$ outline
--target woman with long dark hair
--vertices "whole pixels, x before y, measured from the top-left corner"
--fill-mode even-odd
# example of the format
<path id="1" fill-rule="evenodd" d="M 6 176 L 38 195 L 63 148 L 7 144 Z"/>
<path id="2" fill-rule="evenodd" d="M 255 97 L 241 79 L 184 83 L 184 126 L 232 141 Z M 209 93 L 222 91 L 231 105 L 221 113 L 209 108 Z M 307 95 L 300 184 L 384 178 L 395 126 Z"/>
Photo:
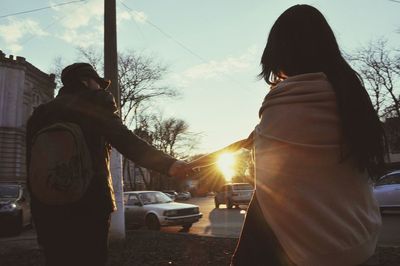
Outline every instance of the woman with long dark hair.
<path id="1" fill-rule="evenodd" d="M 296 5 L 286 10 L 273 25 L 261 60 L 262 70 L 260 75 L 271 87 L 260 109 L 260 121 L 253 133 L 255 156 L 256 192 L 249 207 L 239 243 L 232 261 L 232 265 L 332 265 L 341 266 L 362 264 L 374 253 L 381 224 L 379 208 L 372 194 L 371 181 L 383 172 L 384 162 L 384 134 L 382 126 L 359 76 L 343 58 L 332 30 L 324 17 L 316 8 L 306 5 Z"/>

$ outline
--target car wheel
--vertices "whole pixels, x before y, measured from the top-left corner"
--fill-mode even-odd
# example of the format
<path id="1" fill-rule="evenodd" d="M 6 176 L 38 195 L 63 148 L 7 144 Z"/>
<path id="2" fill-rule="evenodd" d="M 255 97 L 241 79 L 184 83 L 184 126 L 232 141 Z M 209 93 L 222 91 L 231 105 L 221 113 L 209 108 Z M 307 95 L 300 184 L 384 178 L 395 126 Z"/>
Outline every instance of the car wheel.
<path id="1" fill-rule="evenodd" d="M 215 208 L 219 208 L 219 204 L 220 205 L 218 201 L 215 199 Z"/>
<path id="2" fill-rule="evenodd" d="M 192 227 L 192 223 L 187 223 L 189 224 L 184 224 L 183 227 L 186 231 L 187 230 L 191 228 Z"/>
<path id="3" fill-rule="evenodd" d="M 228 209 L 232 209 L 233 205 L 230 199 L 229 198 L 226 205 Z"/>
<path id="4" fill-rule="evenodd" d="M 153 214 L 149 214 L 146 219 L 146 225 L 149 230 L 159 230 L 160 228 L 160 224 L 157 217 Z"/>

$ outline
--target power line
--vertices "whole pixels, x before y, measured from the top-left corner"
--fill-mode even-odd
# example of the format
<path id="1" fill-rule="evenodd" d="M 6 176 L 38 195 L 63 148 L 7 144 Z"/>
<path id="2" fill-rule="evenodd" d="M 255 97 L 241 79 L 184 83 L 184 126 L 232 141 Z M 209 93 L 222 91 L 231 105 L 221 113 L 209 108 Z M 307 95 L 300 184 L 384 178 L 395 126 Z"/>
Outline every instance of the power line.
<path id="1" fill-rule="evenodd" d="M 206 60 L 179 41 L 174 38 L 169 34 L 164 31 L 159 27 L 150 21 L 151 20 L 146 19 L 145 22 L 157 30 L 162 34 L 169 39 L 173 41 L 186 51 L 202 61 L 202 62 L 207 63 L 207 60 Z M 140 16 L 140 14 L 136 11 L 132 9 L 123 2 L 120 0 L 120 3 L 127 9 L 131 12 L 135 13 L 135 14 Z"/>
<path id="2" fill-rule="evenodd" d="M 51 23 L 44 28 L 42 29 L 45 30 L 46 30 L 52 27 L 56 24 L 60 22 L 66 18 L 67 17 L 75 13 L 75 12 L 79 7 L 78 7 L 73 10 L 74 12 L 70 12 L 61 17 L 60 17 L 56 19 Z M 21 45 L 24 45 L 33 39 L 37 37 L 37 35 L 32 35 L 21 42 Z M 76 2 L 86 2 L 86 0 L 81 0 L 79 1 L 73 1 Z M 71 1 L 70 3 L 72 3 Z"/>
<path id="3" fill-rule="evenodd" d="M 71 14 L 67 14 L 55 20 L 47 26 L 44 28 L 42 29 L 45 30 L 46 30 L 50 28 L 67 17 L 67 16 Z M 21 45 L 24 45 L 33 39 L 37 37 L 37 35 L 31 35 L 31 36 L 27 38 L 21 42 Z"/>
<path id="4" fill-rule="evenodd" d="M 207 60 L 193 51 L 182 43 L 169 34 L 167 33 L 158 26 L 150 21 L 150 20 L 146 19 L 145 22 L 157 30 L 163 35 L 177 44 L 183 49 L 198 59 L 202 62 L 206 64 L 210 61 L 208 60 Z M 240 85 L 241 89 L 247 87 L 240 84 L 242 83 L 238 81 L 233 78 L 229 75 L 225 73 L 219 73 L 222 75 L 227 79 L 234 83 L 238 86 Z M 136 15 L 140 16 L 139 12 L 136 11 L 132 9 L 128 6 L 121 0 L 118 1 L 128 10 Z M 251 93 L 247 90 L 244 90 L 248 93 Z"/>
<path id="5" fill-rule="evenodd" d="M 48 9 L 57 7 L 71 4 L 80 2 L 84 2 L 87 0 L 76 0 L 74 1 L 66 2 L 52 5 L 45 7 L 38 8 L 30 10 L 18 12 L 0 16 L 0 19 L 13 16 L 30 13 L 36 12 Z"/>

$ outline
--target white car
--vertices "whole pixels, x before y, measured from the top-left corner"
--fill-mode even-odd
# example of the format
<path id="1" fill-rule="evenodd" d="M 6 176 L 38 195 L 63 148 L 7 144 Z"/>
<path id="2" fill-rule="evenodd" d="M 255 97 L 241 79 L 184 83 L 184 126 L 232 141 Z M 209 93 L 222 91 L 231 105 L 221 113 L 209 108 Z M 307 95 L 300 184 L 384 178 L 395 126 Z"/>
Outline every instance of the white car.
<path id="1" fill-rule="evenodd" d="M 177 199 L 178 193 L 176 191 L 172 190 L 168 190 L 164 191 L 161 191 L 168 196 L 174 201 Z"/>
<path id="2" fill-rule="evenodd" d="M 193 223 L 198 222 L 202 215 L 199 211 L 199 206 L 190 204 L 178 203 L 173 201 L 165 194 L 159 191 L 132 191 L 128 192 L 124 192 L 125 214 L 125 223 L 127 227 L 134 226 L 140 226 L 144 225 L 151 230 L 159 230 L 161 226 L 167 226 L 182 225 L 184 229 L 188 230 L 192 225 Z"/>
<path id="3" fill-rule="evenodd" d="M 191 197 L 191 193 L 186 191 L 187 192 L 178 192 L 176 199 L 177 200 L 189 200 Z"/>
<path id="4" fill-rule="evenodd" d="M 374 185 L 374 193 L 375 197 L 379 203 L 381 211 L 389 209 L 400 209 L 400 171 L 395 171 L 381 177 Z"/>
<path id="5" fill-rule="evenodd" d="M 230 209 L 234 206 L 238 207 L 240 205 L 248 205 L 250 202 L 253 195 L 254 190 L 251 184 L 247 183 L 230 183 L 223 186 L 220 191 L 218 191 L 214 198 L 215 203 L 215 207 L 218 208 L 220 204 L 226 204 L 227 208 Z"/>

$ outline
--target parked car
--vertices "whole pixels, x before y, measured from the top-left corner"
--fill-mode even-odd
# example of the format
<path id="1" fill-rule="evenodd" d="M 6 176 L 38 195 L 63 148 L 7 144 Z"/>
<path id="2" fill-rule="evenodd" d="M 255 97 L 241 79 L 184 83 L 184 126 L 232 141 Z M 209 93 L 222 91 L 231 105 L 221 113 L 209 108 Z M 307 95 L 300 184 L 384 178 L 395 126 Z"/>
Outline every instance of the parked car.
<path id="1" fill-rule="evenodd" d="M 26 189 L 23 184 L 13 183 L 0 183 L 0 229 L 5 232 L 15 235 L 19 235 L 24 227 L 28 225 L 32 225 L 32 222 L 30 206 L 30 199 Z"/>
<path id="2" fill-rule="evenodd" d="M 177 198 L 178 194 L 176 191 L 172 190 L 166 190 L 161 192 L 165 193 L 168 197 L 169 196 L 172 200 L 175 200 Z"/>
<path id="3" fill-rule="evenodd" d="M 211 191 L 207 193 L 206 196 L 209 197 L 215 197 L 215 192 Z"/>
<path id="4" fill-rule="evenodd" d="M 185 229 L 189 229 L 193 223 L 198 222 L 202 215 L 199 211 L 199 206 L 190 204 L 173 202 L 169 196 L 159 191 L 131 191 L 124 193 L 125 211 L 125 222 L 127 227 L 132 226 L 138 227 L 144 225 L 151 230 L 159 230 L 161 226 L 168 226 L 181 225 Z"/>
<path id="5" fill-rule="evenodd" d="M 176 197 L 177 200 L 189 200 L 191 197 L 191 193 L 186 191 L 187 192 L 179 192 Z"/>
<path id="6" fill-rule="evenodd" d="M 220 204 L 226 204 L 227 208 L 230 209 L 234 206 L 239 207 L 239 205 L 248 205 L 252 197 L 254 190 L 250 183 L 230 183 L 223 186 L 220 191 L 218 191 L 214 198 L 215 202 L 215 207 L 218 208 Z"/>
<path id="7" fill-rule="evenodd" d="M 374 185 L 374 193 L 375 197 L 379 203 L 381 211 L 389 209 L 400 209 L 400 170 L 398 170 L 385 175 L 378 180 Z"/>

